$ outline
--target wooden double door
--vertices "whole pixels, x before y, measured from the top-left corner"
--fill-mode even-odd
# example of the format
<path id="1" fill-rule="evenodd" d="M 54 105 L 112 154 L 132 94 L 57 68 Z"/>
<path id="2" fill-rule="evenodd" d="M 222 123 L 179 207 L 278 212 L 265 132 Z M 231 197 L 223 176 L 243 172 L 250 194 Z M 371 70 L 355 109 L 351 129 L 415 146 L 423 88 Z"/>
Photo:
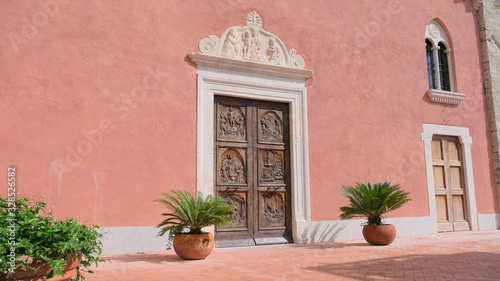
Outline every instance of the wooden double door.
<path id="1" fill-rule="evenodd" d="M 437 135 L 433 137 L 432 144 L 433 171 L 434 177 L 434 187 L 438 228 L 438 232 L 470 230 L 470 226 L 467 209 L 467 195 L 465 190 L 463 170 L 464 171 L 462 156 L 461 145 L 456 137 Z"/>
<path id="2" fill-rule="evenodd" d="M 215 193 L 218 198 L 224 198 L 230 203 L 236 206 L 234 220 L 225 226 L 216 228 L 215 238 L 217 246 L 242 246 L 293 242 L 291 232 L 290 160 L 289 145 L 290 145 L 288 104 L 215 96 L 214 149 L 214 181 Z"/>

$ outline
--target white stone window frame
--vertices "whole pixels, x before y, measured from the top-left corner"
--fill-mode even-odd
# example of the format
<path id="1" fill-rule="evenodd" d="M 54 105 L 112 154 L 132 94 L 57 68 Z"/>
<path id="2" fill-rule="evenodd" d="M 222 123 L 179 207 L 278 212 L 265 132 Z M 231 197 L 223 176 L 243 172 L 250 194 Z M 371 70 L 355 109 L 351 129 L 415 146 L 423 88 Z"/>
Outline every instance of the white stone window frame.
<path id="1" fill-rule="evenodd" d="M 432 140 L 434 135 L 454 136 L 458 137 L 463 154 L 463 161 L 464 187 L 466 192 L 467 206 L 466 211 L 468 215 L 471 228 L 474 232 L 478 230 L 478 218 L 476 202 L 471 150 L 472 139 L 469 133 L 469 129 L 465 127 L 459 127 L 439 125 L 429 124 L 423 124 L 423 131 L 421 135 L 424 142 L 425 160 L 425 164 L 427 176 L 427 181 L 430 217 L 432 221 L 432 233 L 437 233 L 437 217 L 434 184 L 434 179 L 432 157 Z"/>
<path id="2" fill-rule="evenodd" d="M 436 20 L 431 20 L 427 26 L 425 32 L 425 39 L 430 41 L 433 45 L 432 49 L 434 53 L 434 69 L 436 76 L 437 89 L 428 89 L 427 94 L 430 100 L 435 102 L 458 105 L 462 102 L 465 97 L 465 94 L 455 92 L 454 71 L 454 64 L 452 58 L 452 49 L 447 35 L 443 28 Z M 439 43 L 442 43 L 446 48 L 448 67 L 448 72 L 450 84 L 450 91 L 442 91 L 439 67 Z"/>

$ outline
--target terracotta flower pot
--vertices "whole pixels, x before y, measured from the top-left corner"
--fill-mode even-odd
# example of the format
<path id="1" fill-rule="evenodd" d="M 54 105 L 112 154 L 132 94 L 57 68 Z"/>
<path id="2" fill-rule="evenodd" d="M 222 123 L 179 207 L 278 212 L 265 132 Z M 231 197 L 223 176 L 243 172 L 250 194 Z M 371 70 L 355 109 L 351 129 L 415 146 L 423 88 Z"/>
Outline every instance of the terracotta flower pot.
<path id="1" fill-rule="evenodd" d="M 387 245 L 391 244 L 394 240 L 396 236 L 396 230 L 394 226 L 390 224 L 381 225 L 375 226 L 365 225 L 363 228 L 363 236 L 368 243 L 374 245 Z"/>
<path id="2" fill-rule="evenodd" d="M 46 279 L 45 276 L 53 269 L 44 260 L 33 262 L 31 257 L 21 258 L 25 260 L 30 264 L 31 268 L 27 268 L 24 266 L 16 268 L 15 273 L 11 276 L 9 275 L 6 280 L 38 281 L 69 281 L 76 276 L 77 272 L 77 267 L 80 263 L 80 256 L 76 256 L 70 259 L 69 258 L 67 265 L 61 269 L 65 276 L 56 275 L 50 279 Z"/>
<path id="3" fill-rule="evenodd" d="M 205 234 L 178 234 L 174 237 L 173 244 L 174 250 L 178 256 L 184 259 L 191 260 L 205 259 L 211 252 L 214 247 L 214 236 L 210 233 Z"/>

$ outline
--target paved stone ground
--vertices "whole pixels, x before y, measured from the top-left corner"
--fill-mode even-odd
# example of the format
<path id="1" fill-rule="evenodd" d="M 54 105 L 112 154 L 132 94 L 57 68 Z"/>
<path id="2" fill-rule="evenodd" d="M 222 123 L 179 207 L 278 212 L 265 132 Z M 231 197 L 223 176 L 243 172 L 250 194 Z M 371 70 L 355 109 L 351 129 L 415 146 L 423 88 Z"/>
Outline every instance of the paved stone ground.
<path id="1" fill-rule="evenodd" d="M 436 235 L 399 237 L 389 246 L 371 246 L 360 240 L 354 241 L 319 243 L 304 245 L 281 245 L 215 249 L 207 259 L 199 261 L 183 261 L 172 251 L 158 253 L 106 256 L 111 262 L 100 264 L 93 274 L 85 274 L 88 281 L 121 281 L 205 280 L 500 280 L 500 229 L 499 231 L 442 233 Z"/>

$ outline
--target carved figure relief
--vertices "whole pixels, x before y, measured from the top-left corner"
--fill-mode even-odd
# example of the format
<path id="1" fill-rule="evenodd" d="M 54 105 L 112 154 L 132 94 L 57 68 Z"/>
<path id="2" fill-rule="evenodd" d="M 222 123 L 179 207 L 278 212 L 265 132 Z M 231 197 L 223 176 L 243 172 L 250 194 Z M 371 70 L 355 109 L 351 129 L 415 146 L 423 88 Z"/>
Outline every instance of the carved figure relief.
<path id="1" fill-rule="evenodd" d="M 267 150 L 262 152 L 261 161 L 262 168 L 261 169 L 261 183 L 270 183 L 279 184 L 284 183 L 284 179 L 283 156 L 283 151 L 273 151 Z"/>
<path id="2" fill-rule="evenodd" d="M 226 199 L 228 203 L 236 206 L 235 211 L 231 217 L 231 218 L 235 219 L 229 223 L 224 227 L 229 228 L 242 227 L 246 227 L 246 204 L 245 193 L 240 194 L 233 192 L 224 192 L 219 196 Z"/>
<path id="3" fill-rule="evenodd" d="M 292 241 L 291 195 L 292 191 L 290 187 L 291 179 L 289 113 L 290 108 L 289 104 L 271 101 L 247 99 L 220 95 L 215 92 L 213 99 L 213 120 L 212 125 L 215 131 L 213 137 L 214 168 L 210 172 L 213 178 L 210 183 L 217 198 L 222 198 L 235 207 L 235 212 L 231 215 L 232 221 L 222 227 L 216 227 L 216 233 L 220 245 L 235 245 L 243 242 L 245 245 Z M 244 137 L 244 141 L 234 139 Z"/>
<path id="4" fill-rule="evenodd" d="M 200 51 L 205 54 L 239 60 L 245 60 L 302 69 L 306 66 L 304 60 L 294 49 L 288 51 L 278 37 L 262 29 L 262 18 L 254 10 L 247 15 L 247 26 L 242 27 L 236 26 L 230 28 L 225 31 L 219 39 L 216 35 L 211 35 L 207 38 L 202 39 L 199 44 Z"/>
<path id="5" fill-rule="evenodd" d="M 263 205 L 262 217 L 264 218 L 264 221 L 261 221 L 261 226 L 270 227 L 283 226 L 285 218 L 284 199 L 280 193 L 276 192 L 267 192 L 262 194 L 261 202 Z"/>
<path id="6" fill-rule="evenodd" d="M 256 29 L 252 28 L 247 28 L 243 33 L 243 40 L 244 44 L 243 51 L 243 58 L 248 60 L 259 61 L 261 60 L 260 55 L 261 44 L 259 38 L 258 38 Z"/>
<path id="7" fill-rule="evenodd" d="M 272 203 L 268 203 L 264 212 L 264 216 L 268 222 L 272 223 L 281 222 L 282 222 L 284 217 L 284 213 L 274 205 Z"/>
<path id="8" fill-rule="evenodd" d="M 218 131 L 219 138 L 235 140 L 245 140 L 246 133 L 245 119 L 245 115 L 240 107 L 234 106 L 220 105 L 219 110 L 219 117 L 218 121 L 219 125 L 219 133 Z"/>
<path id="9" fill-rule="evenodd" d="M 235 30 L 234 29 L 230 29 L 224 43 L 222 50 L 221 55 L 225 57 L 235 58 L 236 55 L 238 55 L 238 50 L 237 45 L 239 41 L 236 36 Z"/>
<path id="10" fill-rule="evenodd" d="M 432 37 L 437 38 L 438 38 L 440 34 L 440 30 L 439 29 L 436 25 L 432 24 L 430 25 L 429 26 L 429 33 L 430 33 Z"/>
<path id="11" fill-rule="evenodd" d="M 246 183 L 245 173 L 245 169 L 243 159 L 239 153 L 239 152 L 233 149 L 227 149 L 222 155 L 220 165 L 220 181 L 227 184 L 234 183 Z"/>
<path id="12" fill-rule="evenodd" d="M 272 111 L 267 111 L 269 112 L 264 113 L 260 121 L 260 129 L 261 136 L 264 141 L 275 141 L 282 140 L 282 121 L 276 113 Z"/>
<path id="13" fill-rule="evenodd" d="M 277 45 L 276 39 L 272 38 L 270 38 L 268 42 L 268 46 L 269 44 L 266 54 L 267 52 L 268 58 L 268 62 L 271 64 L 279 65 L 280 63 L 280 51 Z"/>

